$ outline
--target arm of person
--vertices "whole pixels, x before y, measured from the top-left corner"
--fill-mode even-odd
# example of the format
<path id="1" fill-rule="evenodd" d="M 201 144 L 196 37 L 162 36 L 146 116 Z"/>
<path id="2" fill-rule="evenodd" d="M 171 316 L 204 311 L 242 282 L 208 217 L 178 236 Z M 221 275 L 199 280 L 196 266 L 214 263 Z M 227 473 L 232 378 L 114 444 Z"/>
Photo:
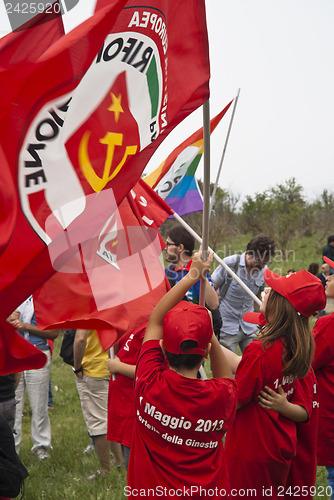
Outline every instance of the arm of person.
<path id="1" fill-rule="evenodd" d="M 220 347 L 223 352 L 231 370 L 233 374 L 235 374 L 237 370 L 239 364 L 242 358 L 243 357 L 236 354 L 229 349 L 221 345 L 220 346 Z"/>
<path id="2" fill-rule="evenodd" d="M 86 349 L 87 343 L 88 329 L 77 329 L 74 340 L 73 348 L 74 366 L 74 370 L 78 372 L 74 374 L 81 379 L 83 376 L 82 366 L 82 362 Z"/>
<path id="3" fill-rule="evenodd" d="M 7 321 L 10 323 L 14 323 L 12 322 L 19 319 L 19 314 L 20 314 L 18 310 L 15 310 L 14 312 L 10 314 L 10 315 L 7 319 Z"/>
<path id="4" fill-rule="evenodd" d="M 308 413 L 305 408 L 299 405 L 292 403 L 288 401 L 281 385 L 279 385 L 278 389 L 278 393 L 266 386 L 261 392 L 258 397 L 261 408 L 275 411 L 295 422 L 303 422 L 307 421 L 309 417 Z"/>
<path id="5" fill-rule="evenodd" d="M 14 390 L 15 392 L 19 384 L 22 374 L 22 372 L 18 372 L 14 374 L 15 380 L 14 386 Z"/>
<path id="6" fill-rule="evenodd" d="M 42 338 L 51 339 L 49 340 L 54 340 L 58 337 L 59 333 L 59 330 L 42 330 L 40 329 L 36 326 L 28 323 L 24 323 L 17 319 L 12 321 L 11 322 L 15 329 L 28 332 L 36 335 Z"/>
<path id="7" fill-rule="evenodd" d="M 204 262 L 201 258 L 201 252 L 194 254 L 191 266 L 188 273 L 173 287 L 163 296 L 153 310 L 150 316 L 143 341 L 143 343 L 149 340 L 160 340 L 163 336 L 163 320 L 166 313 L 182 300 L 187 291 L 202 277 L 206 277 L 206 274 L 212 263 L 213 253 L 209 254 L 208 259 Z"/>
<path id="8" fill-rule="evenodd" d="M 254 303 L 254 312 L 260 312 L 260 306 L 255 300 Z M 259 291 L 256 295 L 262 303 L 262 291 L 263 290 Z"/>
<path id="9" fill-rule="evenodd" d="M 109 358 L 107 362 L 107 367 L 110 373 L 112 374 L 116 374 L 118 373 L 127 377 L 128 377 L 134 380 L 135 376 L 136 365 L 132 365 L 125 363 L 122 362 L 118 357 L 118 356 L 113 357 L 115 358 Z"/>
<path id="10" fill-rule="evenodd" d="M 205 302 L 207 306 L 211 309 L 216 309 L 219 305 L 219 298 L 217 293 L 208 280 L 209 279 L 206 279 L 205 298 Z"/>
<path id="11" fill-rule="evenodd" d="M 213 279 L 212 282 L 214 286 L 215 290 L 219 290 L 217 289 L 221 286 L 219 285 L 218 285 Z"/>
<path id="12" fill-rule="evenodd" d="M 213 335 L 211 340 L 210 361 L 211 359 L 212 374 L 214 378 L 233 378 L 233 375 L 227 359 L 224 352 L 221 348 L 221 346 L 218 341 L 215 335 Z"/>

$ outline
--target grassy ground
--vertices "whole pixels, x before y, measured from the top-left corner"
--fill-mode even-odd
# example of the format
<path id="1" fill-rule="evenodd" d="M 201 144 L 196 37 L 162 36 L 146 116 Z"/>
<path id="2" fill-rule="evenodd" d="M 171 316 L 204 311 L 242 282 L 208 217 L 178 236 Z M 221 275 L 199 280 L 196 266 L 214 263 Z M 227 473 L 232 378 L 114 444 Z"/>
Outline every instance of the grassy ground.
<path id="1" fill-rule="evenodd" d="M 40 462 L 33 456 L 30 450 L 32 445 L 30 434 L 30 425 L 31 417 L 29 406 L 25 405 L 23 420 L 23 437 L 21 445 L 20 458 L 26 466 L 30 474 L 25 483 L 25 500 L 67 500 L 71 499 L 98 500 L 120 500 L 125 498 L 123 489 L 126 483 L 126 471 L 113 470 L 107 478 L 100 478 L 96 482 L 92 483 L 87 480 L 88 476 L 96 471 L 98 463 L 95 453 L 84 456 L 82 452 L 88 443 L 88 437 L 82 414 L 75 384 L 74 374 L 69 366 L 65 364 L 59 356 L 61 336 L 55 342 L 51 371 L 54 399 L 54 409 L 49 411 L 52 430 L 52 439 L 53 449 L 51 457 L 47 460 Z M 325 468 L 319 466 L 317 476 L 317 491 L 321 494 L 315 498 L 326 499 L 325 489 L 327 485 Z"/>
<path id="2" fill-rule="evenodd" d="M 31 414 L 26 401 L 23 419 L 23 436 L 20 453 L 20 458 L 27 468 L 30 474 L 25 483 L 25 500 L 64 500 L 73 499 L 96 500 L 118 500 L 124 498 L 123 489 L 126 483 L 126 472 L 113 469 L 107 478 L 100 478 L 95 482 L 89 482 L 86 478 L 98 469 L 98 461 L 95 453 L 87 455 L 82 453 L 89 440 L 81 409 L 76 387 L 74 375 L 70 366 L 66 365 L 59 356 L 61 338 L 56 339 L 53 355 L 51 373 L 54 401 L 54 409 L 49 411 L 51 421 L 53 450 L 50 458 L 41 462 L 30 452 L 32 446 L 30 431 Z"/>

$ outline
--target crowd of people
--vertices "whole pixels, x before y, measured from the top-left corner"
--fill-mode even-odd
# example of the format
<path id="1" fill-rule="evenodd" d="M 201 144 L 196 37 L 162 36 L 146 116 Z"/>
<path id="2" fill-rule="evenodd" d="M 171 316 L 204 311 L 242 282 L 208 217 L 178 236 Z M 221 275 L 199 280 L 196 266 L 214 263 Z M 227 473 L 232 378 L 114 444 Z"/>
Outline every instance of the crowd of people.
<path id="1" fill-rule="evenodd" d="M 284 496 L 313 497 L 317 465 L 327 466 L 329 490 L 334 498 L 334 313 L 326 314 L 326 298 L 334 298 L 334 260 L 328 257 L 328 252 L 334 252 L 334 236 L 328 238 L 320 274 L 313 269 L 288 272 L 284 277 L 269 270 L 268 266 L 275 253 L 275 242 L 267 235 L 258 235 L 251 239 L 243 253 L 226 257 L 223 262 L 246 284 L 243 289 L 221 264 L 209 275 L 213 257 L 210 253 L 204 262 L 201 252 L 194 254 L 195 240 L 182 226 L 175 226 L 166 238 L 166 275 L 171 287 L 154 308 L 148 321 L 120 339 L 113 357 L 103 351 L 95 331 L 76 330 L 73 344 L 73 367 L 84 420 L 101 468 L 88 478 L 93 481 L 108 474 L 112 467 L 124 467 L 128 470 L 125 494 L 129 497 L 157 495 L 163 490 L 162 497 L 221 498 L 232 494 L 236 498 L 249 496 L 278 498 Z M 24 395 L 27 391 L 32 412 L 31 427 L 32 451 L 39 460 L 47 459 L 52 451 L 48 403 L 51 355 L 48 340 L 54 340 L 60 332 L 54 330 L 39 330 L 31 296 L 7 319 L 23 336 L 45 352 L 48 361 L 43 368 L 0 378 L 0 412 L 15 433 L 16 453 L 19 453 Z M 212 377 L 203 376 L 203 364 L 208 357 Z M 205 290 L 205 305 L 199 305 L 201 277 Z M 311 332 L 309 320 L 312 316 L 319 316 Z M 248 290 L 260 300 L 255 302 Z"/>

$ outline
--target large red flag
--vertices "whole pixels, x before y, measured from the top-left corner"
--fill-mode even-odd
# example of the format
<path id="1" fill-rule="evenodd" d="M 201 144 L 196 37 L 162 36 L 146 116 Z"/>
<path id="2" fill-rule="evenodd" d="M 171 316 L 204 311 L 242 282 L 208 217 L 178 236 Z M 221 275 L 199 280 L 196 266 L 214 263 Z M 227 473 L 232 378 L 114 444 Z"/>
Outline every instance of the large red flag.
<path id="1" fill-rule="evenodd" d="M 157 229 L 172 212 L 162 199 L 140 179 L 134 188 L 110 217 L 102 231 L 82 245 L 80 266 L 75 269 L 75 263 L 70 261 L 34 294 L 34 303 L 37 322 L 41 328 L 93 328 L 104 331 L 99 333 L 102 346 L 105 350 L 113 345 L 125 331 L 130 331 L 148 319 L 153 308 L 169 287 L 159 256 L 164 245 Z"/>
<path id="2" fill-rule="evenodd" d="M 204 0 L 148 0 L 144 8 L 133 2 L 114 1 L 57 42 L 37 61 L 15 66 L 15 70 L 5 72 L 0 83 L 0 90 L 10 84 L 9 73 L 11 78 L 26 79 L 15 95 L 9 111 L 0 124 L 0 142 L 18 190 L 15 228 L 9 244 L 0 259 L 0 290 L 1 316 L 6 317 L 27 297 L 69 261 L 76 272 L 82 263 L 82 252 L 89 251 L 88 241 L 104 227 L 109 216 L 138 180 L 144 167 L 156 148 L 175 125 L 208 98 L 209 63 Z M 184 79 L 184 70 L 189 78 Z"/>
<path id="3" fill-rule="evenodd" d="M 15 170 L 22 212 L 18 210 L 14 234 L 0 261 L 0 293 L 4 316 L 8 313 L 51 276 L 53 263 L 46 246 L 55 240 L 54 227 L 60 241 L 65 227 L 67 235 L 72 221 L 85 226 L 89 220 L 87 196 L 97 197 L 101 190 L 110 189 L 116 202 L 120 202 L 138 179 L 152 153 L 169 131 L 182 119 L 208 98 L 209 63 L 204 0 L 148 0 L 144 9 L 131 0 L 121 12 L 124 2 L 108 2 L 108 6 L 64 37 L 34 64 L 34 71 L 17 97 L 17 101 L 1 125 L 0 139 L 9 164 Z M 104 207 L 107 214 L 111 207 Z M 21 75 L 17 67 L 17 79 Z M 186 70 L 188 78 L 183 77 Z"/>

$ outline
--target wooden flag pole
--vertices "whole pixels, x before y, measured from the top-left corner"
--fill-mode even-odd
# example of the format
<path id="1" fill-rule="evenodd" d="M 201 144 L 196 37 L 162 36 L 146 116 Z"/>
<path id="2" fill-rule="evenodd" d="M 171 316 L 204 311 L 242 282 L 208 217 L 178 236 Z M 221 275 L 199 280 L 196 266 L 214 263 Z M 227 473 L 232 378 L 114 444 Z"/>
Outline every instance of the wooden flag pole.
<path id="1" fill-rule="evenodd" d="M 240 92 L 240 88 L 239 87 L 237 95 L 235 99 L 234 106 L 232 112 L 231 118 L 224 146 L 220 162 L 216 179 L 212 195 L 211 198 L 210 211 L 210 215 L 211 213 L 215 204 L 216 194 L 218 188 L 218 184 L 221 172 L 227 146 L 233 121 L 236 108 Z"/>

